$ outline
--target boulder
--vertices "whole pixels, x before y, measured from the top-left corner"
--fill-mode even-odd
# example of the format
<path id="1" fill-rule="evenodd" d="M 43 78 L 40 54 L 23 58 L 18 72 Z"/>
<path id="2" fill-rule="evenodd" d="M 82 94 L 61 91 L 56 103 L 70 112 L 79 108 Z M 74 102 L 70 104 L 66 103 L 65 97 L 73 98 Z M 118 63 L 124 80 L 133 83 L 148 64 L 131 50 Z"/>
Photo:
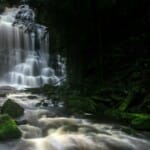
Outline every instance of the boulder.
<path id="1" fill-rule="evenodd" d="M 150 131 L 150 115 L 148 114 L 136 113 L 132 113 L 124 112 L 116 110 L 107 110 L 107 112 L 106 110 L 104 114 L 106 117 L 110 117 L 109 118 L 119 122 L 124 123 L 132 127 L 132 128 L 141 130 Z"/>
<path id="2" fill-rule="evenodd" d="M 141 114 L 137 114 L 135 118 L 135 119 L 132 120 L 131 124 L 134 128 L 139 129 L 146 130 L 150 130 L 150 115 Z"/>
<path id="3" fill-rule="evenodd" d="M 6 114 L 2 115 L 0 115 L 0 140 L 2 141 L 7 140 L 20 138 L 21 136 L 21 132 L 18 128 L 15 122 L 11 117 Z"/>
<path id="4" fill-rule="evenodd" d="M 14 118 L 16 118 L 21 117 L 24 113 L 24 108 L 23 108 L 17 103 L 12 100 L 8 99 L 3 105 L 1 109 L 1 113 L 3 114 L 7 114 Z"/>

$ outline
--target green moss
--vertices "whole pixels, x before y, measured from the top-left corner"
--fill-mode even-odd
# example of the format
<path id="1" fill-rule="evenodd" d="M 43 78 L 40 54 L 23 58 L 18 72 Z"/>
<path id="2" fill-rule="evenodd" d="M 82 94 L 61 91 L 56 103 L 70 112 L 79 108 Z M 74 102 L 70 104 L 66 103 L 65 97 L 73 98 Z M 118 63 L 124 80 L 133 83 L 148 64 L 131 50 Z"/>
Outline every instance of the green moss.
<path id="1" fill-rule="evenodd" d="M 120 112 L 121 111 L 125 111 L 128 107 L 133 98 L 134 94 L 132 91 L 131 91 L 127 97 L 119 107 Z"/>
<path id="2" fill-rule="evenodd" d="M 67 102 L 66 105 L 67 110 L 69 108 L 70 111 L 73 112 L 78 112 L 76 113 L 85 112 L 92 112 L 90 111 L 94 112 L 96 107 L 95 103 L 91 99 L 87 97 L 77 96 L 71 96 Z"/>
<path id="3" fill-rule="evenodd" d="M 110 110 L 107 110 L 104 114 L 110 118 L 117 121 L 124 123 L 130 123 L 130 120 L 131 122 L 134 117 L 133 114 L 128 113 L 116 110 L 112 110 L 114 109 Z"/>
<path id="4" fill-rule="evenodd" d="M 150 115 L 139 115 L 137 114 L 135 118 L 131 121 L 131 124 L 134 128 L 139 129 L 149 130 L 150 128 Z"/>
<path id="5" fill-rule="evenodd" d="M 14 120 L 9 116 L 5 114 L 3 115 L 1 115 L 0 118 L 0 140 L 6 140 L 20 138 L 21 136 L 21 132 L 18 128 Z"/>
<path id="6" fill-rule="evenodd" d="M 24 114 L 24 110 L 20 105 L 13 101 L 9 99 L 3 104 L 3 105 L 1 110 L 2 114 L 7 114 L 14 118 L 16 118 L 22 116 Z"/>
<path id="7" fill-rule="evenodd" d="M 116 110 L 108 110 L 105 112 L 105 116 L 107 116 L 112 119 L 120 122 L 125 123 L 136 129 L 147 130 L 149 130 L 150 128 L 150 116 L 149 114 L 145 114 L 131 113 L 124 112 Z"/>

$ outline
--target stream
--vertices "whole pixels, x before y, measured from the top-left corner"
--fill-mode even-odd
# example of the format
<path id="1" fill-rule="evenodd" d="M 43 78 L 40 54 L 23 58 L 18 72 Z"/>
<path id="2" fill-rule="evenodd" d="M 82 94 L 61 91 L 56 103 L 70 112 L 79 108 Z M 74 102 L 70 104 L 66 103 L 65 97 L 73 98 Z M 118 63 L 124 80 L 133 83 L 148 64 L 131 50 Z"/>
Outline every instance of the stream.
<path id="1" fill-rule="evenodd" d="M 150 138 L 149 133 L 137 133 L 132 136 L 126 133 L 128 127 L 116 124 L 110 123 L 97 122 L 83 118 L 78 118 L 71 116 L 67 118 L 63 112 L 63 102 L 59 102 L 58 104 L 54 104 L 51 100 L 48 100 L 45 96 L 38 94 L 32 94 L 29 92 L 11 90 L 11 92 L 6 93 L 6 97 L 2 96 L 0 98 L 0 105 L 2 105 L 7 99 L 11 99 L 21 105 L 25 110 L 24 116 L 18 119 L 18 122 L 25 122 L 18 126 L 23 134 L 21 139 L 4 142 L 0 142 L 0 150 L 150 150 Z"/>

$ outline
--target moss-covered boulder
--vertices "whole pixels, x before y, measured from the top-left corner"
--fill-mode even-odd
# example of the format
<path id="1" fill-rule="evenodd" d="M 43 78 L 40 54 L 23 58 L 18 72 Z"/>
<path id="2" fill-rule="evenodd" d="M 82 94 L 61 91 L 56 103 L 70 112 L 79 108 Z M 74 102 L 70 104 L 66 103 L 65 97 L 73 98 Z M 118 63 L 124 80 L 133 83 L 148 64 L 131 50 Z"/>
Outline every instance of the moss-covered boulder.
<path id="1" fill-rule="evenodd" d="M 23 108 L 17 103 L 12 100 L 8 99 L 3 105 L 1 109 L 1 113 L 3 114 L 7 114 L 14 118 L 16 118 L 22 116 L 24 113 L 24 108 Z"/>
<path id="2" fill-rule="evenodd" d="M 11 117 L 6 114 L 2 115 L 0 115 L 0 140 L 6 140 L 20 138 L 21 136 L 21 132 L 18 128 L 15 122 Z"/>
<path id="3" fill-rule="evenodd" d="M 150 130 L 150 115 L 144 114 L 136 114 L 135 117 L 131 122 L 132 127 L 133 127 L 137 129 L 139 129 Z"/>
<path id="4" fill-rule="evenodd" d="M 120 111 L 118 110 L 110 109 L 106 111 L 105 110 L 104 115 L 110 119 L 123 123 L 128 124 L 135 118 L 133 115 L 133 114 Z"/>
<path id="5" fill-rule="evenodd" d="M 132 113 L 124 112 L 116 110 L 112 110 L 114 109 L 105 111 L 104 115 L 110 118 L 111 119 L 115 120 L 116 121 L 120 121 L 118 122 L 124 123 L 136 129 L 145 130 L 150 130 L 150 115 L 148 114 Z"/>

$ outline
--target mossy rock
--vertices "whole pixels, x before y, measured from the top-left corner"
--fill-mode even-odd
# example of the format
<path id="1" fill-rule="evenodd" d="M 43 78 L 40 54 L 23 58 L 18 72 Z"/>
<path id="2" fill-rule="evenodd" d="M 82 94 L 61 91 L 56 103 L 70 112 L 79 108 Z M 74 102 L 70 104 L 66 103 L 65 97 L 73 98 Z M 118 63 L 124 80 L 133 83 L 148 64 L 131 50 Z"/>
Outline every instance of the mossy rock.
<path id="1" fill-rule="evenodd" d="M 135 129 L 146 130 L 150 130 L 150 116 L 149 114 L 145 114 L 131 113 L 124 112 L 116 110 L 108 110 L 103 114 L 106 116 L 112 119 L 120 122 L 123 123 L 127 124 Z"/>
<path id="2" fill-rule="evenodd" d="M 146 115 L 142 114 L 144 115 L 136 115 L 135 119 L 132 120 L 131 123 L 132 126 L 137 129 L 148 130 L 150 130 L 150 115 Z"/>
<path id="3" fill-rule="evenodd" d="M 79 113 L 84 112 L 95 112 L 96 108 L 96 106 L 95 102 L 91 99 L 87 97 L 77 96 L 74 96 L 70 97 L 66 104 L 66 108 L 70 110 L 68 111 L 74 112 L 72 113 L 77 112 Z"/>
<path id="4" fill-rule="evenodd" d="M 22 116 L 24 113 L 24 108 L 23 108 L 17 103 L 12 100 L 8 99 L 3 105 L 1 109 L 1 113 L 3 114 L 7 114 L 14 118 L 16 118 Z"/>
<path id="5" fill-rule="evenodd" d="M 11 117 L 6 114 L 2 115 L 0 115 L 0 140 L 2 141 L 7 140 L 20 138 L 22 134 L 21 133 L 21 132 L 18 128 L 15 122 Z"/>
<path id="6" fill-rule="evenodd" d="M 117 110 L 111 109 L 104 112 L 105 117 L 106 116 L 113 120 L 118 121 L 124 123 L 130 123 L 134 118 L 134 116 L 132 114 L 124 112 Z"/>

